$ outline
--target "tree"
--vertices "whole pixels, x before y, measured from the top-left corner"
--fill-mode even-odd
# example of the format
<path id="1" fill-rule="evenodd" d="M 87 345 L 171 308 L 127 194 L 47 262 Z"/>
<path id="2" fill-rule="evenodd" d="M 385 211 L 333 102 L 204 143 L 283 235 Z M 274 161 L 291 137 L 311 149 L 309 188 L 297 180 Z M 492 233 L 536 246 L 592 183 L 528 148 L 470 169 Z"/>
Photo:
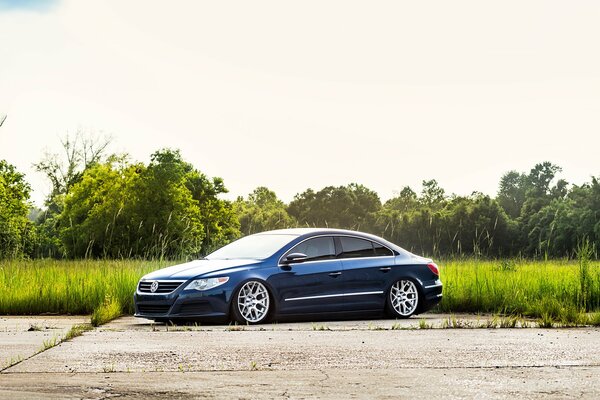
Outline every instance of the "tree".
<path id="1" fill-rule="evenodd" d="M 249 235 L 254 233 L 277 229 L 287 228 L 295 225 L 295 221 L 289 215 L 283 202 L 279 200 L 274 192 L 265 187 L 259 187 L 249 194 L 247 201 L 240 196 L 233 205 L 240 222 L 240 229 L 243 235 Z"/>
<path id="2" fill-rule="evenodd" d="M 61 143 L 63 154 L 62 156 L 56 153 L 46 153 L 43 159 L 33 165 L 37 171 L 43 173 L 50 181 L 52 185 L 52 189 L 46 202 L 49 208 L 56 213 L 60 212 L 61 203 L 56 200 L 61 196 L 68 194 L 72 186 L 80 180 L 85 170 L 96 163 L 101 162 L 110 143 L 111 139 L 107 137 L 101 139 L 90 135 L 85 135 L 78 131 L 73 137 L 68 135 L 61 139 Z"/>
<path id="3" fill-rule="evenodd" d="M 86 170 L 94 165 L 104 161 L 106 151 L 111 141 L 110 137 L 101 138 L 77 132 L 73 137 L 68 135 L 61 139 L 62 154 L 47 152 L 39 162 L 34 164 L 35 169 L 45 175 L 51 183 L 52 190 L 45 201 L 45 208 L 36 221 L 37 238 L 34 252 L 37 257 L 61 257 L 65 255 L 57 225 L 59 216 L 63 210 L 65 198 L 70 192 L 71 188 L 81 180 Z"/>
<path id="4" fill-rule="evenodd" d="M 371 225 L 374 213 L 381 208 L 381 202 L 377 194 L 363 185 L 353 183 L 346 186 L 335 187 L 329 186 L 315 193 L 312 189 L 308 189 L 304 192 L 296 195 L 288 207 L 288 213 L 297 220 L 299 225 L 353 229 L 368 229 Z"/>
<path id="5" fill-rule="evenodd" d="M 516 171 L 510 171 L 502 176 L 499 186 L 498 194 L 496 199 L 510 217 L 514 219 L 519 217 L 526 198 L 527 186 L 528 188 L 527 176 Z"/>
<path id="6" fill-rule="evenodd" d="M 423 187 L 420 200 L 422 204 L 429 208 L 433 210 L 437 210 L 443 207 L 445 202 L 445 190 L 439 186 L 438 182 L 434 179 L 430 180 L 421 182 Z"/>
<path id="7" fill-rule="evenodd" d="M 448 204 L 443 215 L 442 223 L 445 234 L 440 251 L 444 254 L 466 254 L 490 256 L 510 255 L 513 244 L 511 239 L 516 231 L 516 224 L 511 220 L 497 201 L 480 193 L 475 193 L 470 196 L 456 196 Z"/>
<path id="8" fill-rule="evenodd" d="M 146 167 L 142 165 L 128 165 L 125 157 L 111 157 L 108 162 L 91 166 L 84 173 L 81 180 L 75 184 L 65 198 L 63 210 L 58 218 L 58 223 L 61 241 L 67 256 L 74 258 L 91 257 L 122 257 L 152 255 L 147 247 L 146 239 L 153 243 L 153 235 L 147 236 L 147 232 L 141 232 L 140 241 L 135 239 L 138 225 L 132 218 L 131 210 L 125 208 L 140 198 L 134 195 L 133 189 L 140 179 L 140 175 Z"/>
<path id="9" fill-rule="evenodd" d="M 418 204 L 418 199 L 417 194 L 408 186 L 403 187 L 398 196 L 391 199 L 387 201 L 384 205 L 384 207 L 395 210 L 403 212 L 407 212 L 416 208 Z"/>
<path id="10" fill-rule="evenodd" d="M 566 196 L 559 195 L 555 196 L 556 190 L 551 190 L 552 201 L 528 218 L 523 229 L 527 234 L 527 240 L 526 253 L 547 257 L 557 257 L 572 256 L 578 243 L 586 239 L 594 243 L 600 243 L 600 184 L 597 178 L 593 177 L 590 183 L 586 183 L 580 186 L 574 186 Z"/>
<path id="11" fill-rule="evenodd" d="M 220 241 L 225 242 L 239 235 L 238 226 L 230 204 L 216 197 L 225 189 L 220 178 L 209 179 L 182 159 L 179 151 L 164 149 L 154 153 L 149 164 L 130 163 L 125 156 L 113 156 L 105 163 L 96 163 L 86 170 L 79 181 L 72 186 L 64 201 L 65 207 L 59 218 L 60 239 L 69 257 L 109 257 L 182 258 L 208 251 Z M 207 241 L 207 232 L 212 235 Z"/>
<path id="12" fill-rule="evenodd" d="M 30 186 L 25 180 L 24 175 L 18 172 L 15 167 L 4 160 L 0 160 L 0 259 L 7 258 L 16 258 L 23 257 L 30 249 L 31 243 L 33 239 L 33 227 L 31 223 L 28 219 L 28 215 L 30 206 L 29 202 Z"/>

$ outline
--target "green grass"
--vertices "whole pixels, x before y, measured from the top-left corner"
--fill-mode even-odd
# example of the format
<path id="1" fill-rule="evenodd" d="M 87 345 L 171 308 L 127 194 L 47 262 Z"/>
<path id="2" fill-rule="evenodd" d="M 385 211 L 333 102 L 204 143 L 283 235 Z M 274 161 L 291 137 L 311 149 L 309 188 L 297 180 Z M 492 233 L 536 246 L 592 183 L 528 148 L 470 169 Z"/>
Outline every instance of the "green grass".
<path id="1" fill-rule="evenodd" d="M 513 260 L 483 261 L 471 259 L 440 262 L 442 278 L 444 285 L 444 298 L 436 310 L 449 313 L 469 312 L 476 313 L 492 313 L 503 317 L 495 321 L 495 325 L 510 327 L 521 322 L 521 316 L 535 318 L 540 326 L 563 326 L 600 325 L 600 262 L 585 260 L 585 265 L 576 260 L 531 261 Z M 0 261 L 0 314 L 31 315 L 46 313 L 67 314 L 91 314 L 94 325 L 102 324 L 119 315 L 133 313 L 133 295 L 138 280 L 146 273 L 174 263 L 151 261 L 95 261 L 91 260 L 73 261 L 36 260 L 32 261 Z M 326 325 L 313 325 L 313 330 L 329 330 Z M 451 318 L 446 322 L 449 327 L 460 325 Z"/>
<path id="2" fill-rule="evenodd" d="M 123 313 L 123 308 L 121 304 L 118 299 L 112 296 L 107 294 L 104 302 L 93 311 L 91 318 L 91 325 L 95 327 L 99 326 L 108 322 L 122 315 Z"/>
<path id="3" fill-rule="evenodd" d="M 600 262 L 589 262 L 582 277 L 579 262 L 558 260 L 550 261 L 496 261 L 462 260 L 441 262 L 441 278 L 444 284 L 443 299 L 437 309 L 444 312 L 497 313 L 507 315 L 523 315 L 537 318 L 547 314 L 549 318 L 556 319 L 571 320 L 582 311 L 600 311 Z"/>
<path id="4" fill-rule="evenodd" d="M 101 317 L 115 313 L 115 302 L 120 308 L 119 313 L 133 313 L 133 295 L 137 282 L 144 274 L 170 264 L 169 262 L 144 261 L 99 261 L 89 260 L 75 261 L 35 260 L 33 261 L 0 261 L 0 314 L 33 315 L 46 313 L 67 314 L 91 314 L 97 309 L 99 321 L 103 321 Z M 107 299 L 111 299 L 112 305 L 107 303 Z"/>

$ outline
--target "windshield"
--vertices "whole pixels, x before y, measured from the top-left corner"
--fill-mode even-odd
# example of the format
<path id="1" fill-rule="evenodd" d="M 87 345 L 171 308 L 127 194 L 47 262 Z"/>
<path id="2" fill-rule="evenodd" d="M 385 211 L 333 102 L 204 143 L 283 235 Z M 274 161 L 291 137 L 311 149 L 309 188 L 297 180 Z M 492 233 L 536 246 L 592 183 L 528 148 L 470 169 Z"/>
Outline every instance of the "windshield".
<path id="1" fill-rule="evenodd" d="M 206 257 L 208 259 L 265 259 L 272 255 L 292 240 L 297 237 L 296 235 L 274 234 L 261 234 L 243 237 L 217 250 Z"/>

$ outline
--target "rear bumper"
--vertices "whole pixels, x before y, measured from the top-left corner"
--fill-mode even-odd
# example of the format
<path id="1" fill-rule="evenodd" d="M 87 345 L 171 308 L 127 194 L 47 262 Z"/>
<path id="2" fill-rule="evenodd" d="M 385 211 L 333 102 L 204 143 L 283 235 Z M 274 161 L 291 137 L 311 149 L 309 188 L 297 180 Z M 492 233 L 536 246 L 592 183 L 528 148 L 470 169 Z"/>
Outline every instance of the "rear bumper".
<path id="1" fill-rule="evenodd" d="M 443 286 L 442 282 L 438 279 L 437 281 L 429 282 L 423 286 L 423 295 L 425 299 L 422 310 L 420 311 L 426 311 L 432 308 L 436 305 L 442 300 L 443 294 L 442 292 Z"/>

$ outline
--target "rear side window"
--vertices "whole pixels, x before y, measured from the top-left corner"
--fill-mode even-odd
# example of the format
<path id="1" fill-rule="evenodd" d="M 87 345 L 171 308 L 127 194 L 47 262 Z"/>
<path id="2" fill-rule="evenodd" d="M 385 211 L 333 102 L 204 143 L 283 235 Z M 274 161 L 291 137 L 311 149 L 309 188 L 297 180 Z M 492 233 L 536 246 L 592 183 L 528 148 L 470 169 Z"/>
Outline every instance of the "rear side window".
<path id="1" fill-rule="evenodd" d="M 340 237 L 342 252 L 340 258 L 372 257 L 376 255 L 373 248 L 372 242 L 367 240 L 357 238 L 347 237 Z"/>
<path id="2" fill-rule="evenodd" d="M 374 251 L 376 256 L 393 256 L 394 254 L 391 250 L 384 246 L 376 242 L 373 242 Z"/>
<path id="3" fill-rule="evenodd" d="M 299 244 L 286 253 L 288 254 L 295 253 L 302 253 L 307 255 L 308 257 L 307 261 L 311 261 L 329 259 L 335 258 L 335 246 L 333 237 L 319 237 L 317 238 L 309 239 Z"/>
<path id="4" fill-rule="evenodd" d="M 387 256 L 391 256 L 395 254 L 392 251 L 379 243 L 364 239 L 349 237 L 339 237 L 340 240 L 342 251 L 339 257 L 342 258 L 357 258 L 364 257 Z"/>

